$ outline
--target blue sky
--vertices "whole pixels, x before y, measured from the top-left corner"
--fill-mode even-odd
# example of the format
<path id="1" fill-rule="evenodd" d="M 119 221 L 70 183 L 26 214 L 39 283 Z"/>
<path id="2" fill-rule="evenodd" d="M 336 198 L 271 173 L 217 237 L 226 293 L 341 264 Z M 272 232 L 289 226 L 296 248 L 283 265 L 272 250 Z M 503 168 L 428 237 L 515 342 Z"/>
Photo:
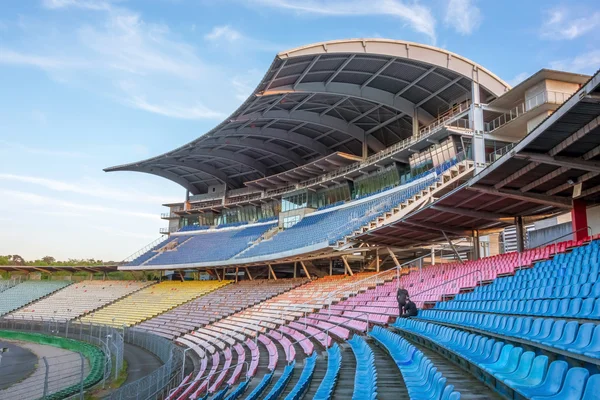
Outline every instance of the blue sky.
<path id="1" fill-rule="evenodd" d="M 397 0 L 136 0 L 3 0 L 0 12 L 0 211 L 0 254 L 19 254 L 29 259 L 50 255 L 59 258 L 96 258 L 120 260 L 159 236 L 161 203 L 183 199 L 184 189 L 164 179 L 137 173 L 103 173 L 102 168 L 157 155 L 189 141 L 213 127 L 236 108 L 253 89 L 278 51 L 319 41 L 361 37 L 379 37 L 419 42 L 442 47 L 478 62 L 513 85 L 544 67 L 590 74 L 600 67 L 600 7 L 596 1 L 511 1 L 441 0 L 423 1 Z"/>

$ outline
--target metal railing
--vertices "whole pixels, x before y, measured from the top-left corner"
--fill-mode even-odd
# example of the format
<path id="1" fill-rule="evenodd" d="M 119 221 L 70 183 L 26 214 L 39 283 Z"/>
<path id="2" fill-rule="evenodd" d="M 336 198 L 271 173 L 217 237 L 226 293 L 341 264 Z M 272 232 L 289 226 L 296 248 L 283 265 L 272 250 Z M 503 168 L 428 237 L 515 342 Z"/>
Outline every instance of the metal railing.
<path id="1" fill-rule="evenodd" d="M 495 130 L 528 112 L 544 104 L 562 104 L 573 94 L 553 91 L 543 91 L 526 100 L 512 109 L 489 122 L 485 123 L 485 131 L 489 133 Z"/>
<path id="2" fill-rule="evenodd" d="M 149 251 L 154 248 L 159 244 L 168 240 L 168 237 L 162 236 L 157 239 L 153 241 L 149 244 L 124 259 L 122 262 L 125 263 L 131 262 L 141 255 Z"/>
<path id="3" fill-rule="evenodd" d="M 205 390 L 207 395 L 209 394 L 210 386 L 211 386 L 210 382 L 213 377 L 217 376 L 222 372 L 237 368 L 238 366 L 243 365 L 245 366 L 246 374 L 245 372 L 246 381 L 248 381 L 250 377 L 248 376 L 249 372 L 249 364 L 247 361 L 243 361 L 234 365 L 232 365 L 227 368 L 220 369 L 213 372 L 209 371 L 200 377 L 197 377 L 189 381 L 182 385 L 181 384 L 176 387 L 172 388 L 169 392 L 170 397 L 174 391 L 183 389 L 184 391 L 188 388 L 194 384 L 198 382 L 203 382 L 198 386 L 202 386 L 205 381 L 207 381 L 206 388 L 197 395 L 201 395 Z"/>
<path id="4" fill-rule="evenodd" d="M 515 142 L 496 150 L 488 155 L 488 160 L 490 164 L 494 162 L 503 156 L 508 153 L 516 146 L 517 142 Z"/>
<path id="5" fill-rule="evenodd" d="M 454 126 L 453 123 L 464 116 L 470 109 L 471 103 L 470 99 L 456 105 L 446 112 L 440 116 L 434 121 L 425 127 L 420 129 L 419 132 L 420 136 L 427 135 L 437 131 L 443 127 L 449 125 Z"/>
<path id="6" fill-rule="evenodd" d="M 410 298 L 415 298 L 420 295 L 424 293 L 430 292 L 431 290 L 438 289 L 442 288 L 451 283 L 455 282 L 468 276 L 475 275 L 475 274 L 479 275 L 479 280 L 477 281 L 475 286 L 479 286 L 483 281 L 483 275 L 482 271 L 478 269 L 462 275 L 453 279 L 446 281 L 434 286 L 424 290 L 415 294 L 410 294 Z M 447 296 L 454 295 L 444 292 L 440 293 L 442 294 L 438 293 L 441 297 L 443 302 Z M 463 288 L 458 288 L 459 290 Z"/>
<path id="7" fill-rule="evenodd" d="M 0 329 L 33 333 L 39 333 L 87 342 L 98 346 L 106 356 L 102 380 L 92 388 L 86 390 L 88 391 L 100 387 L 104 388 L 107 381 L 118 376 L 123 367 L 124 347 L 124 340 L 121 331 L 111 327 L 83 324 L 76 321 L 59 322 L 53 319 L 26 320 L 12 317 L 14 318 L 0 318 Z M 73 370 L 73 366 L 54 362 L 59 359 L 47 358 L 44 362 L 44 376 L 33 376 L 33 380 L 23 381 L 23 387 L 14 386 L 18 391 L 18 398 L 35 398 L 48 396 L 69 386 L 78 384 L 81 388 L 80 392 L 73 398 L 83 398 L 84 390 L 82 386 L 88 372 L 82 374 L 82 367 L 77 367 L 76 375 L 70 376 L 67 383 L 61 381 L 61 377 Z M 0 376 L 10 372 L 4 372 L 0 367 Z M 72 356 L 67 363 L 73 364 Z"/>
<path id="8" fill-rule="evenodd" d="M 345 317 L 347 316 L 340 317 L 347 319 L 343 322 L 340 322 L 336 324 L 325 329 L 325 333 L 326 337 L 325 342 L 325 348 L 328 349 L 329 347 L 330 337 L 329 332 L 333 329 L 341 326 L 348 323 L 349 321 L 358 320 L 364 322 L 363 320 L 359 320 L 359 318 L 357 317 L 366 316 L 366 332 L 368 332 L 370 324 L 370 318 L 368 313 L 363 312 L 353 317 Z M 323 330 L 309 336 L 306 336 L 293 342 L 289 344 L 286 353 L 286 357 L 290 353 L 291 349 L 294 345 L 309 339 L 311 338 L 315 338 L 319 335 L 323 335 Z M 306 321 L 306 315 L 305 318 L 305 326 L 307 326 Z M 292 361 L 288 361 L 288 365 L 290 365 Z"/>

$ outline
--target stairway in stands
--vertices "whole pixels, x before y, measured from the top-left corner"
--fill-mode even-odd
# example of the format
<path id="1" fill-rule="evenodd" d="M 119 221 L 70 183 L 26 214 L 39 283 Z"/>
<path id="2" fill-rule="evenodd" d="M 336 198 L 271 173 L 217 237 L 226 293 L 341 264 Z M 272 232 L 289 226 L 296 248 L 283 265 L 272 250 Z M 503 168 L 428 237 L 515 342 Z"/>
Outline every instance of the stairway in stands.
<path id="1" fill-rule="evenodd" d="M 385 349 L 383 349 L 377 344 L 371 340 L 368 342 L 375 355 L 375 365 L 377 373 L 378 387 L 378 399 L 383 400 L 406 400 L 410 399 L 402 376 L 397 366 Z"/>

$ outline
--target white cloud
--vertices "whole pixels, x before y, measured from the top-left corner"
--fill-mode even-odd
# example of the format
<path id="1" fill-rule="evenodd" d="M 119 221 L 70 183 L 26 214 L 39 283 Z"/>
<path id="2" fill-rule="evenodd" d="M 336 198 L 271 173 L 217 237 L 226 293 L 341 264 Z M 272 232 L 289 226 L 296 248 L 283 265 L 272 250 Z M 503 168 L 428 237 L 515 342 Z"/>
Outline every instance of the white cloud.
<path id="1" fill-rule="evenodd" d="M 224 40 L 231 42 L 237 41 L 243 38 L 242 34 L 228 25 L 222 26 L 215 26 L 209 33 L 204 36 L 205 39 L 209 41 Z"/>
<path id="2" fill-rule="evenodd" d="M 23 144 L 14 143 L 2 140 L 0 140 L 0 152 L 18 152 L 55 157 L 82 158 L 87 158 L 91 156 L 82 152 L 63 150 L 58 150 L 46 148 L 40 148 L 22 145 Z"/>
<path id="3" fill-rule="evenodd" d="M 33 176 L 0 173 L 0 181 L 9 181 L 35 185 L 58 192 L 63 192 L 72 193 L 114 201 L 118 201 L 140 203 L 146 203 L 154 205 L 160 204 L 164 202 L 176 202 L 181 199 L 165 199 L 164 197 L 151 195 L 137 191 L 111 187 L 99 184 L 93 180 L 88 178 L 77 182 L 68 182 L 59 180 Z"/>
<path id="4" fill-rule="evenodd" d="M 473 0 L 449 0 L 444 21 L 446 25 L 450 26 L 459 33 L 463 35 L 468 35 L 475 31 L 481 24 L 482 20 L 481 10 L 478 8 Z"/>
<path id="5" fill-rule="evenodd" d="M 42 2 L 43 6 L 49 9 L 59 9 L 71 7 L 87 9 L 94 10 L 107 10 L 111 8 L 110 2 L 106 1 L 98 0 L 43 0 Z"/>
<path id="6" fill-rule="evenodd" d="M 414 2 L 406 2 L 399 0 L 308 0 L 301 1 L 287 0 L 243 0 L 251 3 L 299 13 L 326 16 L 365 16 L 384 15 L 398 18 L 415 30 L 428 36 L 434 43 L 436 39 L 435 27 L 436 22 L 429 8 Z"/>
<path id="7" fill-rule="evenodd" d="M 597 71 L 600 65 L 600 50 L 592 50 L 586 53 L 578 55 L 572 58 L 557 60 L 550 63 L 550 69 L 562 70 L 570 72 L 589 74 L 591 75 Z"/>
<path id="8" fill-rule="evenodd" d="M 81 67 L 83 64 L 77 61 L 62 59 L 60 57 L 30 54 L 23 52 L 18 52 L 13 50 L 0 48 L 0 64 L 10 65 L 35 67 L 47 70 L 54 70 L 52 69 Z"/>
<path id="9" fill-rule="evenodd" d="M 168 117 L 189 119 L 220 118 L 227 114 L 219 110 L 232 109 L 231 100 L 234 94 L 223 91 L 223 82 L 227 81 L 227 73 L 221 68 L 207 64 L 200 58 L 199 51 L 195 46 L 183 41 L 165 25 L 145 21 L 139 14 L 106 1 L 48 0 L 44 4 L 47 8 L 56 9 L 74 8 L 100 10 L 99 18 L 75 26 L 66 25 L 59 28 L 45 20 L 28 22 L 35 30 L 22 30 L 23 36 L 19 50 L 0 47 L 0 64 L 36 67 L 45 71 L 57 82 L 83 88 L 111 98 L 124 105 Z M 222 37 L 235 37 L 230 31 Z M 48 53 L 47 49 L 53 49 L 52 53 Z"/>
<path id="10" fill-rule="evenodd" d="M 576 17 L 571 10 L 564 8 L 555 8 L 550 10 L 546 11 L 546 18 L 541 28 L 540 35 L 543 39 L 558 40 L 572 40 L 584 35 L 595 30 L 600 26 L 600 12 L 592 12 L 585 16 Z"/>
<path id="11" fill-rule="evenodd" d="M 225 113 L 218 112 L 210 109 L 201 104 L 191 105 L 165 104 L 152 104 L 145 100 L 144 98 L 136 96 L 125 101 L 134 107 L 139 109 L 174 118 L 185 119 L 221 119 L 226 117 Z"/>
<path id="12" fill-rule="evenodd" d="M 253 91 L 258 83 L 259 83 L 262 76 L 260 72 L 255 69 L 246 71 L 243 75 L 236 75 L 231 79 L 231 83 L 234 88 L 236 93 L 235 98 L 242 102 L 246 100 L 250 95 Z"/>
<path id="13" fill-rule="evenodd" d="M 513 87 L 517 85 L 529 77 L 531 75 L 527 72 L 522 72 L 513 77 L 512 79 L 508 80 L 509 85 L 513 86 Z"/>
<path id="14" fill-rule="evenodd" d="M 113 237 L 119 237 L 136 238 L 150 240 L 157 238 L 155 235 L 136 233 L 138 232 L 131 232 L 118 229 L 109 226 L 91 225 L 87 226 L 91 228 L 100 231 L 109 235 Z"/>
<path id="15" fill-rule="evenodd" d="M 81 211 L 87 214 L 102 214 L 122 216 L 145 219 L 158 220 L 160 216 L 153 214 L 133 211 L 126 209 L 113 208 L 99 205 L 75 203 L 32 193 L 13 190 L 0 190 L 0 195 L 4 198 L 17 200 L 23 206 L 28 205 L 42 207 L 47 211 L 60 212 L 74 212 Z"/>

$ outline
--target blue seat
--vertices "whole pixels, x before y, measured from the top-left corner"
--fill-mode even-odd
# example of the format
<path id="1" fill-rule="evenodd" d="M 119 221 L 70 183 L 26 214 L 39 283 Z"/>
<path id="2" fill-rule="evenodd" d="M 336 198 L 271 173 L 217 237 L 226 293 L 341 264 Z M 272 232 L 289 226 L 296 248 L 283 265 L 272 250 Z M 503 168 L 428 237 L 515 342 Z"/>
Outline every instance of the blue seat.
<path id="1" fill-rule="evenodd" d="M 523 384 L 521 385 L 514 385 L 513 388 L 528 398 L 535 396 L 550 396 L 559 392 L 568 369 L 568 364 L 564 361 L 555 361 L 550 364 L 546 375 L 542 382 L 536 385 Z"/>
<path id="2" fill-rule="evenodd" d="M 540 330 L 537 334 L 533 335 L 529 333 L 524 337 L 525 339 L 535 341 L 540 341 L 546 339 L 550 334 L 552 330 L 552 328 L 554 324 L 554 320 L 552 319 L 544 319 L 540 328 Z"/>
<path id="3" fill-rule="evenodd" d="M 521 378 L 515 375 L 508 378 L 504 380 L 504 383 L 511 387 L 516 386 L 528 386 L 530 387 L 539 385 L 542 382 L 548 367 L 548 357 L 543 355 L 535 357 L 527 375 Z"/>
<path id="4" fill-rule="evenodd" d="M 543 340 L 542 344 L 550 346 L 557 347 L 561 345 L 566 345 L 570 344 L 575 340 L 579 327 L 579 323 L 576 321 L 572 321 L 564 325 L 561 336 L 558 338 L 552 335 L 544 341 Z"/>
<path id="5" fill-rule="evenodd" d="M 580 400 L 583 394 L 586 382 L 589 376 L 589 370 L 582 368 L 576 367 L 568 370 L 562 387 L 559 391 L 552 395 L 535 395 L 531 397 L 531 400 Z"/>
<path id="6" fill-rule="evenodd" d="M 583 396 L 580 400 L 597 400 L 600 393 L 600 374 L 597 374 L 590 377 L 587 382 Z"/>
<path id="7" fill-rule="evenodd" d="M 511 372 L 515 370 L 518 364 L 519 357 L 523 351 L 523 349 L 519 347 L 516 348 L 512 345 L 505 345 L 500 355 L 499 359 L 495 362 L 491 363 L 481 364 L 480 367 L 487 372 L 491 374 L 496 372 L 500 373 L 505 372 Z"/>
<path id="8" fill-rule="evenodd" d="M 592 312 L 594 307 L 594 304 L 596 300 L 593 298 L 587 298 L 583 300 L 581 307 L 577 315 L 575 315 L 575 318 L 589 318 L 589 316 Z"/>
<path id="9" fill-rule="evenodd" d="M 556 347 L 578 354 L 583 354 L 586 350 L 590 343 L 596 327 L 596 325 L 592 323 L 587 323 L 580 326 L 578 332 L 577 336 L 575 340 L 572 344 L 565 346 L 556 346 Z"/>
<path id="10" fill-rule="evenodd" d="M 552 329 L 549 335 L 544 339 L 540 342 L 544 343 L 551 343 L 559 340 L 562 336 L 564 328 L 566 324 L 567 323 L 563 320 L 558 320 L 553 323 Z"/>
<path id="11" fill-rule="evenodd" d="M 511 371 L 494 373 L 493 375 L 498 379 L 503 381 L 510 378 L 519 379 L 523 379 L 528 376 L 529 373 L 532 366 L 533 361 L 535 357 L 535 352 L 529 351 L 522 354 L 518 360 L 518 365 L 515 369 Z"/>
<path id="12" fill-rule="evenodd" d="M 590 342 L 586 347 L 582 349 L 585 356 L 596 358 L 600 358 L 600 325 L 596 325 L 592 336 Z"/>
<path id="13" fill-rule="evenodd" d="M 580 298 L 572 298 L 570 301 L 568 309 L 564 315 L 562 316 L 567 317 L 575 317 L 579 312 L 581 308 L 582 304 L 582 299 Z"/>

